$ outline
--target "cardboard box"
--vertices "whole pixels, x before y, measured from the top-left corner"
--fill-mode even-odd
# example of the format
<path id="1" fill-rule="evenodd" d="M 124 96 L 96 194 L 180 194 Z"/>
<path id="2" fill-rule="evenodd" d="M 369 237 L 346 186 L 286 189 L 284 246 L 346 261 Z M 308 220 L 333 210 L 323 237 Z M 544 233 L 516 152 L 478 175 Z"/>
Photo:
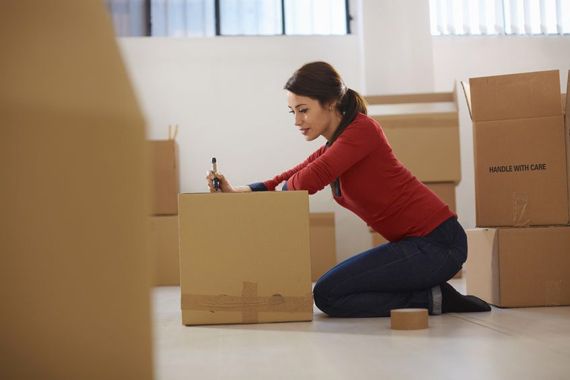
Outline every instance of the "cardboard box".
<path id="1" fill-rule="evenodd" d="M 155 279 L 154 284 L 160 286 L 176 286 L 180 284 L 179 253 L 178 216 L 154 216 L 149 218 L 149 229 L 151 252 L 154 259 Z"/>
<path id="2" fill-rule="evenodd" d="M 454 212 L 456 211 L 456 204 L 455 191 L 456 183 L 425 183 L 425 185 L 437 195 L 444 202 L 448 205 L 450 209 Z M 372 245 L 373 247 L 382 244 L 386 243 L 387 241 L 383 236 L 373 230 L 369 228 L 370 233 L 371 231 Z"/>
<path id="3" fill-rule="evenodd" d="M 179 168 L 178 163 L 177 144 L 173 138 L 168 140 L 157 140 L 149 141 L 152 159 L 153 187 L 153 192 L 154 198 L 152 212 L 155 215 L 176 215 L 178 211 L 177 199 L 179 191 Z"/>
<path id="4" fill-rule="evenodd" d="M 463 83 L 464 89 L 473 123 L 475 166 L 476 226 L 518 226 L 568 224 L 569 218 L 567 160 L 566 154 L 563 109 L 561 105 L 559 71 L 539 72 L 478 78 L 471 78 L 468 85 Z"/>
<path id="5" fill-rule="evenodd" d="M 566 94 L 563 95 L 562 102 L 565 108 L 565 127 L 566 143 L 567 165 L 567 180 L 568 192 L 569 216 L 570 214 L 570 94 L 570 69 L 568 72 L 568 78 L 567 85 Z"/>
<path id="6" fill-rule="evenodd" d="M 310 213 L 310 243 L 311 265 L 311 280 L 315 283 L 323 274 L 336 265 L 337 261 L 336 254 L 335 217 L 333 211 L 322 213 Z"/>
<path id="7" fill-rule="evenodd" d="M 308 194 L 303 191 L 284 192 L 222 193 L 180 194 L 179 203 L 182 321 L 184 325 L 304 321 L 312 320 L 312 297 L 309 240 Z"/>
<path id="8" fill-rule="evenodd" d="M 492 304 L 503 307 L 521 307 L 570 305 L 570 226 L 552 227 L 504 228 L 473 229 L 467 230 L 469 249 L 466 283 L 468 294 L 473 294 Z"/>
<path id="9" fill-rule="evenodd" d="M 154 374 L 154 363 L 150 300 L 151 272 L 146 230 L 150 199 L 144 119 L 125 69 L 105 4 L 99 1 L 60 1 L 56 2 L 0 1 L 0 45 L 4 50 L 0 66 L 0 231 L 0 298 L 2 302 L 0 317 L 0 379 L 151 380 Z"/>
<path id="10" fill-rule="evenodd" d="M 460 157 L 459 128 L 458 115 L 456 103 L 424 103 L 409 105 L 395 105 L 369 106 L 369 115 L 379 122 L 397 158 L 422 182 L 459 182 L 461 178 Z"/>

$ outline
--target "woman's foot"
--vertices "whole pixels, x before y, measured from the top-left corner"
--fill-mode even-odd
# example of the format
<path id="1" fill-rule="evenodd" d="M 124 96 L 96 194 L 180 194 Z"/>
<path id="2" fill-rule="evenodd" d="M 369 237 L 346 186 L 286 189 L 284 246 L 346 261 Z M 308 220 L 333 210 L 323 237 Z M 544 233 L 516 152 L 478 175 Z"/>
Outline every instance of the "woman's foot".
<path id="1" fill-rule="evenodd" d="M 477 297 L 470 295 L 463 295 L 455 290 L 452 286 L 445 282 L 444 284 L 440 285 L 442 296 L 442 312 L 445 313 L 454 312 L 458 313 L 465 312 L 484 312 L 491 311 L 491 307 L 484 301 Z"/>

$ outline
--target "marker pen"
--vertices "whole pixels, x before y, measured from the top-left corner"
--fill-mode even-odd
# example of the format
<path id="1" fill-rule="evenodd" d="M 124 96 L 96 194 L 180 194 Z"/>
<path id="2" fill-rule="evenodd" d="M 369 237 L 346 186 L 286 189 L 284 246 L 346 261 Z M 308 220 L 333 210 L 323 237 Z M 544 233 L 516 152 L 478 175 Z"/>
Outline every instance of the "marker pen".
<path id="1" fill-rule="evenodd" d="M 220 191 L 221 187 L 220 180 L 216 177 L 213 178 L 213 182 L 214 188 L 216 191 Z M 212 171 L 214 175 L 215 176 L 217 173 L 217 161 L 215 157 L 213 157 L 211 161 L 212 163 Z"/>

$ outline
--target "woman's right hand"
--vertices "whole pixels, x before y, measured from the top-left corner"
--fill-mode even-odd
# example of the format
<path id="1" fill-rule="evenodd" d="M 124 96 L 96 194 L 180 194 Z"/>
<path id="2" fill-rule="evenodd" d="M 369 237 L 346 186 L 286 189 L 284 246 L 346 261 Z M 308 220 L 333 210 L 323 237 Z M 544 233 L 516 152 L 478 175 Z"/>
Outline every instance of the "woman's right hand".
<path id="1" fill-rule="evenodd" d="M 214 173 L 213 171 L 209 171 L 206 178 L 208 183 L 208 185 L 210 192 L 221 192 L 228 193 L 247 192 L 252 190 L 247 186 L 236 187 L 232 186 L 230 182 L 220 173 Z M 214 178 L 217 178 L 219 182 L 219 190 L 216 190 L 214 186 Z"/>

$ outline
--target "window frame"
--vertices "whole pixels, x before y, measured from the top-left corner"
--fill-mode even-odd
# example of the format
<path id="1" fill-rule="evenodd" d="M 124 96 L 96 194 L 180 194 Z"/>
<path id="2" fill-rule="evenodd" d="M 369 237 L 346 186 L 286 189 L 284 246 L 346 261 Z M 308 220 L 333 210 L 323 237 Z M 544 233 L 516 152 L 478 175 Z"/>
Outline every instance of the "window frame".
<path id="1" fill-rule="evenodd" d="M 221 0 L 214 0 L 214 37 L 224 37 L 237 36 L 237 35 L 227 34 L 221 34 L 221 27 L 222 23 L 221 16 Z M 152 0 L 143 0 L 144 8 L 144 20 L 145 30 L 142 36 L 149 37 L 153 37 L 152 30 Z M 342 35 L 351 35 L 352 33 L 351 23 L 354 19 L 350 11 L 350 0 L 344 0 L 345 13 L 346 15 L 345 20 L 346 34 Z M 293 36 L 298 34 L 286 34 L 285 0 L 280 0 L 281 6 L 281 34 L 274 34 L 274 36 Z M 240 36 L 248 36 L 252 37 L 259 36 L 263 36 L 260 34 L 253 35 L 249 34 L 247 35 L 239 35 Z"/>

